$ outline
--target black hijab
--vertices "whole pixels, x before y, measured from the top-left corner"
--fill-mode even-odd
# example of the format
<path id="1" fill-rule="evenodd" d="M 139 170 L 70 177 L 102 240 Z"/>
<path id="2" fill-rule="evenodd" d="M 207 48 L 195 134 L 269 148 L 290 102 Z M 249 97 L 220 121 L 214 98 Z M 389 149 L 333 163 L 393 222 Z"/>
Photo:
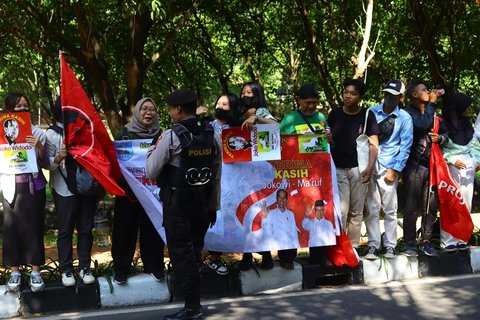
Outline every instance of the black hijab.
<path id="1" fill-rule="evenodd" d="M 449 96 L 448 96 L 444 106 L 443 117 L 446 123 L 449 138 L 456 144 L 464 146 L 468 144 L 472 140 L 474 132 L 472 124 L 467 116 L 462 115 L 470 106 L 472 102 L 472 98 L 463 93 L 455 93 Z"/>

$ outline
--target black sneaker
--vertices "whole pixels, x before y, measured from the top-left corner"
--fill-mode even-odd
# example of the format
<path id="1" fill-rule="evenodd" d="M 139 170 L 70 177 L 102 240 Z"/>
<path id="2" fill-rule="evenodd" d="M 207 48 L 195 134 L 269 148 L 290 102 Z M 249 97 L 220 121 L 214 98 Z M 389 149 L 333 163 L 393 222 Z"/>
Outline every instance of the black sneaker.
<path id="1" fill-rule="evenodd" d="M 444 248 L 445 251 L 450 253 L 455 252 L 458 250 L 457 247 L 457 245 L 449 245 Z"/>
<path id="2" fill-rule="evenodd" d="M 457 245 L 457 249 L 461 251 L 470 249 L 470 246 L 466 243 L 460 243 L 458 244 Z"/>
<path id="3" fill-rule="evenodd" d="M 220 258 L 216 259 L 212 259 L 207 261 L 206 264 L 209 268 L 217 273 L 217 274 L 222 275 L 227 275 L 229 272 L 227 267 Z"/>
<path id="4" fill-rule="evenodd" d="M 125 274 L 115 274 L 114 278 L 114 282 L 119 285 L 122 285 L 126 283 L 127 279 L 127 275 Z"/>
<path id="5" fill-rule="evenodd" d="M 425 255 L 430 256 L 438 256 L 438 250 L 435 249 L 430 243 L 426 242 L 424 242 L 419 246 L 419 250 L 423 252 Z"/>
<path id="6" fill-rule="evenodd" d="M 163 271 L 155 271 L 157 272 L 153 272 L 149 274 L 154 278 L 154 280 L 158 282 L 163 282 L 161 281 L 165 280 L 165 275 Z"/>
<path id="7" fill-rule="evenodd" d="M 174 320 L 193 319 L 202 319 L 203 317 L 203 312 L 201 308 L 192 309 L 185 307 L 182 309 L 174 314 L 165 316 L 163 320 Z"/>
<path id="8" fill-rule="evenodd" d="M 244 253 L 241 262 L 240 260 L 239 269 L 242 271 L 246 271 L 252 268 L 253 266 L 253 257 L 251 253 Z"/>
<path id="9" fill-rule="evenodd" d="M 274 266 L 272 257 L 270 252 L 267 253 L 262 255 L 261 269 L 266 270 L 274 269 L 273 268 Z"/>

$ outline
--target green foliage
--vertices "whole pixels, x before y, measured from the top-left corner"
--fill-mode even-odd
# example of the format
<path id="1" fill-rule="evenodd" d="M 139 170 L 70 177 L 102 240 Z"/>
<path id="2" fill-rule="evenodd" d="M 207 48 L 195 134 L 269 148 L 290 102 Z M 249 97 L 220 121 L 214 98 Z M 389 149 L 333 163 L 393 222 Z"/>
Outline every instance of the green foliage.
<path id="1" fill-rule="evenodd" d="M 178 87 L 189 87 L 198 94 L 200 104 L 211 107 L 220 93 L 227 90 L 238 94 L 241 84 L 247 81 L 258 80 L 264 85 L 270 106 L 277 116 L 294 109 L 294 92 L 303 83 L 316 83 L 322 93 L 321 103 L 325 111 L 341 102 L 341 82 L 354 74 L 354 61 L 362 43 L 365 18 L 365 1 L 297 1 L 194 0 L 163 1 L 159 0 L 97 1 L 22 0 L 1 2 L 0 7 L 0 94 L 2 98 L 11 91 L 23 91 L 31 100 L 36 109 L 49 106 L 58 93 L 59 79 L 58 50 L 65 51 L 69 62 L 97 107 L 104 113 L 114 134 L 119 122 L 127 121 L 134 103 L 143 95 L 152 97 L 159 104 L 162 127 L 169 124 L 164 97 Z M 374 1 L 373 22 L 369 45 L 376 50 L 365 77 L 369 89 L 365 101 L 366 106 L 378 103 L 383 99 L 380 90 L 389 79 L 400 78 L 406 82 L 415 78 L 424 78 L 430 86 L 462 91 L 475 95 L 479 85 L 480 63 L 474 50 L 480 45 L 480 6 L 475 1 L 397 0 L 393 1 Z"/>

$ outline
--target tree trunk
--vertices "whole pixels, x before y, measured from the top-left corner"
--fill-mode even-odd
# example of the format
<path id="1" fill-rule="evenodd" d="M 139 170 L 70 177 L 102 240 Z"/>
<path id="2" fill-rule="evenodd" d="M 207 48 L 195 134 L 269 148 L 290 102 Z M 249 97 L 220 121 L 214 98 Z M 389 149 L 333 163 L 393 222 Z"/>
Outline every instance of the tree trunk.
<path id="1" fill-rule="evenodd" d="M 359 53 L 357 57 L 353 59 L 355 63 L 355 73 L 353 78 L 356 79 L 363 78 L 364 75 L 370 61 L 373 57 L 375 53 L 374 51 L 370 51 L 368 58 L 366 58 L 366 54 L 370 37 L 373 13 L 373 0 L 368 0 L 366 15 L 366 19 L 362 45 Z"/>
<path id="2" fill-rule="evenodd" d="M 78 2 L 71 4 L 77 20 L 80 39 L 81 57 L 80 62 L 91 77 L 95 85 L 99 99 L 110 129 L 113 135 L 117 134 L 120 130 L 123 123 L 118 111 L 111 84 L 110 83 L 102 48 L 99 42 L 93 33 L 90 23 L 89 23 L 84 10 Z"/>
<path id="3" fill-rule="evenodd" d="M 338 105 L 338 102 L 335 97 L 334 91 L 330 87 L 328 83 L 328 79 L 329 75 L 325 71 L 322 65 L 317 47 L 316 38 L 313 31 L 311 22 L 308 16 L 306 5 L 304 0 L 296 0 L 297 7 L 304 26 L 304 30 L 306 37 L 307 45 L 307 49 L 309 50 L 312 62 L 316 70 L 317 74 L 319 78 L 319 82 L 324 92 L 328 102 L 331 107 Z"/>
<path id="4" fill-rule="evenodd" d="M 152 25 L 152 21 L 150 17 L 150 11 L 146 10 L 145 12 L 135 14 L 131 16 L 129 25 L 130 31 L 129 36 L 129 47 L 127 48 L 126 67 L 127 97 L 127 101 L 126 110 L 122 110 L 123 121 L 127 122 L 137 101 L 142 98 L 143 90 L 143 86 L 145 78 L 146 67 L 143 55 L 146 42 Z"/>

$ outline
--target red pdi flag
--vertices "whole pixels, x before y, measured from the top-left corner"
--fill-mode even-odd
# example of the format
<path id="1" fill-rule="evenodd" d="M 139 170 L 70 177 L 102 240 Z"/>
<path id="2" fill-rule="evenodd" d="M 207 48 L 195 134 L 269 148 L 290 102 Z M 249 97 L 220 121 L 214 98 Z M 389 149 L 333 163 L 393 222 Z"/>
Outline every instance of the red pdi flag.
<path id="1" fill-rule="evenodd" d="M 114 147 L 112 142 L 96 110 L 81 85 L 79 81 L 61 54 L 61 92 L 62 108 L 65 132 L 65 142 L 69 152 L 105 189 L 109 194 L 116 195 L 125 196 L 125 192 L 117 183 L 117 179 L 121 178 L 122 174 L 119 167 Z"/>
<path id="2" fill-rule="evenodd" d="M 336 236 L 336 244 L 333 246 L 329 246 L 326 255 L 327 259 L 331 261 L 335 266 L 343 266 L 345 265 L 352 268 L 356 267 L 359 263 L 359 261 L 352 245 L 348 236 L 345 231 L 341 228 L 340 235 Z M 337 221 L 337 226 L 341 225 L 341 221 Z"/>
<path id="3" fill-rule="evenodd" d="M 451 177 L 449 169 L 443 157 L 443 155 L 438 144 L 432 143 L 430 162 L 430 188 L 437 186 L 440 214 L 440 221 L 442 230 L 446 231 L 456 238 L 468 242 L 471 236 L 474 226 L 468 207 L 462 196 L 455 180 Z M 440 119 L 435 116 L 433 132 L 438 134 Z"/>

